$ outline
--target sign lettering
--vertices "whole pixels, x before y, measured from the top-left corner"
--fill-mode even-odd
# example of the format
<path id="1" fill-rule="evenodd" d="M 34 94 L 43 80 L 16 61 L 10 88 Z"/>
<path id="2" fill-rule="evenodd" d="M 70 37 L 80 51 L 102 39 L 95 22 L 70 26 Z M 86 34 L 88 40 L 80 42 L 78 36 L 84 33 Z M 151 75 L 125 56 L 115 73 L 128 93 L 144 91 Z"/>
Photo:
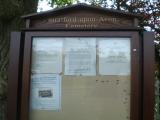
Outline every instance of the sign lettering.
<path id="1" fill-rule="evenodd" d="M 120 20 L 119 18 L 113 17 L 107 16 L 109 17 L 80 17 L 75 16 L 71 17 L 63 17 L 49 18 L 46 20 L 42 22 L 45 23 L 49 23 L 62 25 L 66 28 L 97 28 L 99 27 L 99 23 L 100 24 L 110 23 L 110 24 L 114 23 L 114 24 L 119 22 Z"/>

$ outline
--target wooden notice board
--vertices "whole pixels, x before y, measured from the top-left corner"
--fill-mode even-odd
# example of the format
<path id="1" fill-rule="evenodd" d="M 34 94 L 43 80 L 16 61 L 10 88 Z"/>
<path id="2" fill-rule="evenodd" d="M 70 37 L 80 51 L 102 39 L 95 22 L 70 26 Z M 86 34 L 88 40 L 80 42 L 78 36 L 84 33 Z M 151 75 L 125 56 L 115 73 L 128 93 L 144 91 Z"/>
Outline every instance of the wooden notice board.
<path id="1" fill-rule="evenodd" d="M 73 36 L 69 35 L 73 33 L 64 32 L 63 34 L 54 32 L 46 33 L 32 32 L 28 32 L 26 39 L 26 44 L 24 52 L 26 56 L 24 59 L 24 67 L 25 71 L 23 75 L 24 78 L 23 87 L 27 85 L 28 86 L 26 90 L 22 91 L 22 101 L 27 101 L 22 103 L 22 115 L 27 112 L 26 117 L 31 120 L 38 120 L 49 119 L 53 118 L 58 120 L 69 119 L 118 119 L 127 120 L 135 117 L 139 113 L 138 109 L 139 103 L 138 93 L 139 95 L 140 93 L 138 85 L 139 81 L 137 72 L 139 67 L 138 64 L 139 59 L 137 50 L 139 50 L 138 42 L 135 38 L 138 36 L 136 32 L 128 32 L 124 33 L 116 32 L 96 32 L 96 34 L 88 32 L 88 34 L 83 32 L 75 32 Z M 59 67 L 63 68 L 60 70 L 53 70 L 58 67 L 53 63 L 45 63 L 43 60 L 39 61 L 40 56 L 43 57 L 47 57 L 52 60 L 56 59 L 48 56 L 50 52 L 54 53 L 59 47 L 63 47 L 57 55 L 63 55 L 57 59 L 57 63 L 60 63 Z M 49 86 L 50 87 L 46 88 L 46 84 L 50 79 L 54 79 L 56 73 L 56 80 L 52 81 L 54 83 L 49 82 Z M 44 97 L 46 96 L 50 97 L 53 96 L 53 98 L 47 99 L 39 99 L 39 97 Z M 50 65 L 46 69 L 42 64 Z M 53 47 L 48 47 L 54 42 Z M 50 74 L 48 78 L 43 76 Z M 85 63 L 89 60 L 90 58 L 90 63 Z M 76 67 L 80 61 L 80 65 L 76 68 Z M 46 70 L 40 69 L 38 68 L 42 67 Z M 47 90 L 51 90 L 53 92 L 47 92 Z M 34 63 L 35 65 L 37 60 L 37 65 L 35 68 Z M 48 54 L 44 52 L 48 50 Z M 58 44 L 63 42 L 63 45 Z M 38 50 L 35 53 L 34 49 Z M 57 49 L 55 46 L 57 42 Z M 92 37 L 88 36 L 89 33 Z M 41 37 L 37 36 L 41 34 Z M 38 75 L 42 76 L 44 77 L 39 77 Z M 38 82 L 34 82 L 38 79 Z M 50 102 L 51 99 L 54 102 Z M 47 101 L 47 104 L 43 103 Z M 43 43 L 38 43 L 38 41 Z M 38 57 L 38 52 L 40 53 Z M 82 56 L 82 58 L 77 56 Z M 73 66 L 69 69 L 67 68 Z M 30 96 L 28 100 L 28 96 Z M 106 64 L 107 66 L 103 65 Z"/>
<path id="2" fill-rule="evenodd" d="M 26 27 L 19 32 L 13 32 L 11 35 L 11 50 L 9 70 L 8 115 L 8 120 L 77 120 L 154 120 L 154 114 L 154 56 L 153 33 L 146 32 L 141 28 L 139 26 L 139 21 L 144 19 L 142 16 L 136 14 L 104 8 L 82 4 L 78 4 L 44 12 L 31 14 L 22 16 L 22 17 L 26 22 Z"/>

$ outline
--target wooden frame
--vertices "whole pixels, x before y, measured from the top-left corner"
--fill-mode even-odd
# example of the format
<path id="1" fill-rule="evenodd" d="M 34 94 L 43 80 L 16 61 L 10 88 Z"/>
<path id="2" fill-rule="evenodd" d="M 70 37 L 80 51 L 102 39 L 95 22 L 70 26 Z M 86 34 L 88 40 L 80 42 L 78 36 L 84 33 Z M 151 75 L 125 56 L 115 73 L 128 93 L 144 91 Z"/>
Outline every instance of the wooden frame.
<path id="1" fill-rule="evenodd" d="M 23 50 L 22 45 L 23 47 L 23 37 L 22 32 L 13 32 L 11 33 L 10 50 L 10 58 L 8 72 L 8 95 L 7 108 L 8 110 L 7 115 L 7 119 L 10 120 L 16 120 L 18 119 L 19 111 L 20 103 L 19 105 L 20 100 L 19 97 L 20 99 L 21 84 L 22 68 Z"/>
<path id="2" fill-rule="evenodd" d="M 154 108 L 155 98 L 154 100 L 155 92 L 155 87 L 154 83 L 155 83 L 154 81 L 155 77 L 154 73 L 155 69 L 154 67 L 155 63 L 154 46 L 154 33 L 152 32 L 143 32 L 143 38 L 144 36 L 143 43 L 143 120 L 154 120 Z"/>
<path id="3" fill-rule="evenodd" d="M 22 83 L 21 105 L 20 118 L 20 120 L 29 120 L 29 103 L 30 79 L 30 72 L 32 45 L 32 38 L 35 37 L 127 37 L 131 38 L 131 111 L 130 116 L 131 114 L 131 120 L 140 120 L 141 118 L 142 113 L 141 108 L 142 108 L 141 104 L 142 96 L 140 86 L 141 88 L 141 81 L 139 76 L 142 71 L 140 71 L 140 65 L 139 61 L 140 57 L 139 55 L 140 49 L 139 40 L 139 36 L 138 32 L 117 32 L 97 31 L 64 31 L 58 32 L 60 31 L 57 31 L 53 32 L 26 32 L 25 37 L 24 56 L 23 68 Z"/>

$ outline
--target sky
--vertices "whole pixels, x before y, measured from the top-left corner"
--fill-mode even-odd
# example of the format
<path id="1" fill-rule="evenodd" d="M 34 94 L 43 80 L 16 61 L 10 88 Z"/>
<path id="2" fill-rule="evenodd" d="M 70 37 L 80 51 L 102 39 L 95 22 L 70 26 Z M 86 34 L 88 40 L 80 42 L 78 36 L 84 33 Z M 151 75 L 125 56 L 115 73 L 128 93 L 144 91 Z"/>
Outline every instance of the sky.
<path id="1" fill-rule="evenodd" d="M 45 11 L 53 9 L 53 8 L 49 6 L 47 1 L 49 0 L 39 0 L 38 11 L 37 9 L 38 12 L 43 11 Z M 86 1 L 84 0 L 78 0 L 82 3 L 86 3 Z M 107 0 L 109 4 L 112 4 L 111 0 Z"/>
<path id="2" fill-rule="evenodd" d="M 41 1 L 42 0 L 39 1 L 38 10 L 36 11 L 40 12 L 41 11 L 45 11 L 53 9 L 53 8 L 49 6 L 47 0 L 43 0 Z M 85 0 L 80 0 L 81 3 L 85 2 Z"/>
<path id="3" fill-rule="evenodd" d="M 38 10 L 38 12 L 42 11 L 46 11 L 52 9 L 53 9 L 53 8 L 49 6 L 47 0 L 42 0 L 44 1 L 39 1 L 38 8 L 37 12 Z"/>

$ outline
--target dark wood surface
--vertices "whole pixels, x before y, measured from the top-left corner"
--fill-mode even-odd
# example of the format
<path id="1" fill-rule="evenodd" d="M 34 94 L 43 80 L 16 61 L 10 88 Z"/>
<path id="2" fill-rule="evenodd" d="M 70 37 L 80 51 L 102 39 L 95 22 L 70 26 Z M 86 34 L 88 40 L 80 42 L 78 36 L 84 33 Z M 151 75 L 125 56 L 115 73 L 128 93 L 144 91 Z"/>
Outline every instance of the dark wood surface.
<path id="1" fill-rule="evenodd" d="M 141 104 L 142 97 L 141 90 L 141 83 L 142 79 L 140 79 L 140 75 L 142 72 L 140 69 L 140 64 L 141 66 L 140 59 L 140 43 L 139 34 L 137 33 L 133 33 L 131 39 L 131 45 L 132 43 L 131 48 L 132 46 L 131 51 L 132 58 L 131 61 L 131 67 L 132 65 L 131 72 L 131 120 L 140 120 L 142 111 L 141 110 L 142 105 Z"/>
<path id="2" fill-rule="evenodd" d="M 68 30 L 71 29 L 78 30 L 76 29 L 87 30 L 99 29 L 114 28 L 137 27 L 138 29 L 139 22 L 143 17 L 139 15 L 117 10 L 103 8 L 101 7 L 97 7 L 85 4 L 76 4 L 78 5 L 74 5 L 60 8 L 51 10 L 46 12 L 37 13 L 23 16 L 21 17 L 24 18 L 26 22 L 26 28 L 45 29 L 60 29 L 58 30 L 64 29 Z"/>
<path id="3" fill-rule="evenodd" d="M 152 32 L 144 32 L 143 35 L 144 37 L 143 46 L 144 44 L 143 49 L 143 78 L 144 82 L 143 80 L 143 94 L 144 92 L 143 97 L 143 120 L 154 120 L 154 107 L 155 99 L 154 101 L 155 93 L 155 86 L 154 84 L 155 80 L 154 76 L 155 66 L 154 68 L 155 62 L 154 45 L 154 33 Z"/>
<path id="4" fill-rule="evenodd" d="M 111 27 L 113 28 L 122 27 L 134 27 L 134 19 L 130 17 L 124 16 L 126 17 L 116 14 L 117 15 L 110 13 L 104 13 L 98 12 L 95 10 L 74 10 L 72 11 L 65 11 L 68 13 L 62 14 L 42 17 L 39 19 L 32 19 L 30 22 L 30 28 L 37 28 L 37 29 L 41 28 L 46 29 L 44 28 L 51 29 L 84 29 L 103 29 Z M 58 21 L 57 19 L 60 19 L 60 21 Z M 57 21 L 55 23 L 55 19 Z M 76 21 L 75 19 L 76 17 Z M 95 20 L 92 20 L 93 19 Z"/>
<path id="5" fill-rule="evenodd" d="M 29 94 L 30 90 L 29 92 L 30 88 L 30 66 L 31 50 L 32 50 L 31 46 L 33 45 L 31 45 L 32 39 L 31 41 L 31 36 L 26 33 L 25 36 L 25 40 L 24 44 L 25 42 L 24 49 L 24 55 L 23 66 L 22 81 L 22 86 L 21 101 L 21 107 L 20 116 L 20 120 L 29 120 L 28 116 L 29 114 L 28 115 L 29 109 Z"/>
<path id="6" fill-rule="evenodd" d="M 139 36 L 138 32 L 123 32 L 125 31 L 117 32 L 95 31 L 78 31 L 64 31 L 58 32 L 60 31 L 57 31 L 53 32 L 26 32 L 25 43 L 24 50 L 24 54 L 23 73 L 22 85 L 21 104 L 21 113 L 20 120 L 29 120 L 29 107 L 30 87 L 30 71 L 31 59 L 32 39 L 34 37 L 77 37 L 75 36 L 82 37 L 127 37 L 131 38 L 131 114 L 131 120 L 140 120 L 142 114 L 141 107 L 142 106 L 141 101 L 142 100 L 141 97 L 142 97 L 141 92 L 141 87 L 140 89 L 141 84 L 141 80 L 139 76 L 140 73 L 141 75 L 139 60 L 139 53 L 140 49 L 139 44 Z"/>
<path id="7" fill-rule="evenodd" d="M 117 27 L 115 28 L 111 27 L 107 27 L 109 28 L 100 29 L 96 29 L 90 30 L 92 29 L 87 29 L 84 31 L 111 31 L 109 32 L 114 31 L 128 31 L 132 32 L 135 31 L 140 32 L 144 30 L 144 28 L 138 27 L 128 27 L 122 28 L 124 27 Z M 34 31 L 32 32 L 37 31 L 38 33 L 38 31 L 40 32 L 45 31 L 43 32 L 47 31 L 45 32 L 54 31 L 61 31 L 59 32 L 63 31 L 61 32 L 66 31 L 66 29 L 62 29 L 52 28 L 25 28 L 21 30 L 25 32 L 30 31 L 28 32 Z M 83 31 L 85 30 L 77 29 L 67 29 L 67 31 Z"/>
<path id="8" fill-rule="evenodd" d="M 13 32 L 11 33 L 10 48 L 9 62 L 8 75 L 8 95 L 7 112 L 7 120 L 17 120 L 18 118 L 18 107 L 19 103 L 18 102 L 19 100 L 18 96 L 19 80 L 19 74 L 20 62 L 21 64 L 20 60 L 21 38 L 21 32 Z"/>
<path id="9" fill-rule="evenodd" d="M 54 14 L 58 12 L 59 14 L 59 12 L 62 13 L 66 11 L 67 10 L 82 9 L 87 9 L 94 10 L 96 9 L 98 11 L 102 11 L 100 12 L 104 11 L 102 12 L 114 13 L 118 14 L 122 16 L 128 16 L 134 18 L 132 17 L 139 18 L 144 18 L 140 15 L 136 14 L 123 11 L 111 9 L 109 9 L 102 7 L 97 6 L 89 5 L 82 3 L 78 3 L 80 4 L 77 4 L 69 6 L 59 8 L 51 10 L 38 13 L 34 13 L 26 15 L 23 15 L 22 18 L 29 19 L 40 17 L 44 16 L 45 15 L 50 15 Z"/>

